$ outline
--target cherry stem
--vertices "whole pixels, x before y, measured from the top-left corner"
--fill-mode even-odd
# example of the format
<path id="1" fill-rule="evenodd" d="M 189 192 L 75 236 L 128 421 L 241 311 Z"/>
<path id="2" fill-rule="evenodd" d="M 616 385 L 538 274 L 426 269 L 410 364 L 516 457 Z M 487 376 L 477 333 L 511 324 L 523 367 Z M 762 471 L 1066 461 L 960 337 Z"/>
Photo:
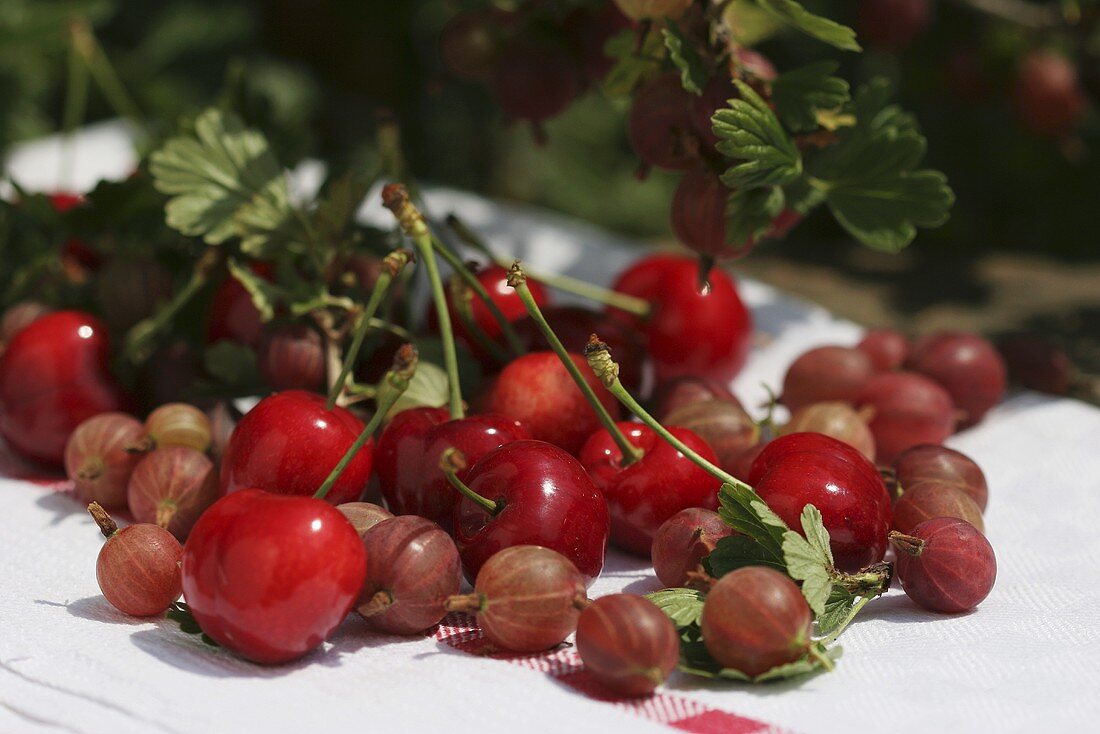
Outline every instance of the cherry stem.
<path id="1" fill-rule="evenodd" d="M 521 266 L 520 261 L 516 259 L 509 270 L 508 283 L 516 292 L 531 317 L 583 395 L 603 427 L 611 436 L 622 454 L 620 466 L 629 466 L 644 457 L 644 452 L 630 442 L 611 416 L 581 372 L 545 318 L 534 298 L 527 284 L 527 276 Z"/>
<path id="2" fill-rule="evenodd" d="M 849 613 L 841 623 L 831 632 L 823 638 L 817 641 L 822 645 L 827 646 L 833 643 L 846 629 L 866 604 L 874 598 L 873 596 L 866 596 L 860 598 L 853 606 Z"/>
<path id="3" fill-rule="evenodd" d="M 452 325 L 434 252 L 433 239 L 423 215 L 412 202 L 404 185 L 397 183 L 385 185 L 382 192 L 383 203 L 394 215 L 405 234 L 413 241 L 426 268 L 437 315 L 442 343 L 445 369 L 448 376 L 449 390 L 449 411 L 451 419 L 462 419 L 465 415 L 458 375 L 457 355 Z"/>
<path id="4" fill-rule="evenodd" d="M 407 389 L 416 369 L 418 358 L 417 349 L 411 344 L 405 344 L 397 352 L 391 370 L 386 373 L 377 388 L 375 412 L 366 426 L 329 474 L 313 496 L 323 500 L 362 447 L 366 444 L 381 425 L 390 409 Z"/>
<path id="5" fill-rule="evenodd" d="M 613 361 L 606 343 L 600 341 L 597 335 L 592 334 L 585 349 L 585 355 L 591 368 L 604 385 L 627 409 L 633 413 L 645 424 L 654 430 L 660 437 L 701 468 L 723 483 L 755 493 L 749 485 L 726 472 L 697 453 L 672 434 L 651 415 L 640 404 L 625 388 L 619 380 L 619 365 Z"/>
<path id="6" fill-rule="evenodd" d="M 565 275 L 530 271 L 529 277 L 556 290 L 573 294 L 594 302 L 610 306 L 643 318 L 649 317 L 653 306 L 646 300 Z M 507 258 L 496 255 L 481 238 L 476 235 L 462 220 L 452 213 L 446 219 L 447 226 L 466 244 L 483 254 L 500 267 L 508 268 L 509 264 Z"/>
<path id="7" fill-rule="evenodd" d="M 451 596 L 444 601 L 444 609 L 448 612 L 460 612 L 470 614 L 475 614 L 482 610 L 485 604 L 485 600 L 482 594 L 476 592 L 469 594 Z"/>
<path id="8" fill-rule="evenodd" d="M 366 605 L 359 608 L 359 614 L 364 617 L 370 617 L 382 613 L 391 607 L 394 602 L 394 596 L 388 591 L 384 590 L 380 590 L 373 595 Z"/>
<path id="9" fill-rule="evenodd" d="M 91 502 L 87 508 L 105 538 L 109 538 L 118 532 L 118 526 L 102 506 L 96 502 Z"/>
<path id="10" fill-rule="evenodd" d="M 457 449 L 452 447 L 445 450 L 441 456 L 439 466 L 444 475 L 452 486 L 464 496 L 479 506 L 491 515 L 496 515 L 502 508 L 501 503 L 489 499 L 475 492 L 458 477 L 456 473 L 468 467 L 464 455 Z"/>
<path id="11" fill-rule="evenodd" d="M 888 534 L 888 539 L 898 552 L 907 554 L 916 557 L 920 556 L 926 543 L 923 539 L 891 530 Z"/>
<path id="12" fill-rule="evenodd" d="M 396 249 L 388 254 L 382 261 L 380 273 L 371 293 L 364 311 L 358 321 L 352 342 L 346 353 L 339 373 L 329 391 L 326 409 L 332 410 L 342 392 L 361 350 L 366 335 L 374 324 L 374 317 L 393 281 L 413 258 L 413 252 L 403 249 Z"/>
<path id="13" fill-rule="evenodd" d="M 435 250 L 448 264 L 454 272 L 473 292 L 486 306 L 492 316 L 499 326 L 510 350 L 517 356 L 524 355 L 526 351 L 520 338 L 513 325 L 502 312 L 497 303 L 493 301 L 485 286 L 481 283 L 468 265 L 449 248 L 442 244 L 437 238 L 433 237 L 433 243 Z"/>

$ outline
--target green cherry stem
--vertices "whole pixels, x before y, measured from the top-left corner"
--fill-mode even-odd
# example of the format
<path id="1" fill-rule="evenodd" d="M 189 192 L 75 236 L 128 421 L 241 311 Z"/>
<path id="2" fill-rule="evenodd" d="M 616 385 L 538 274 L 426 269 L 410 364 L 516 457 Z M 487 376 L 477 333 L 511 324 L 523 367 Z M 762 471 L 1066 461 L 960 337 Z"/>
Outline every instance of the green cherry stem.
<path id="1" fill-rule="evenodd" d="M 618 378 L 619 365 L 613 361 L 607 345 L 599 339 L 597 335 L 592 335 L 584 352 L 590 367 L 608 390 L 631 412 L 677 450 L 721 482 L 752 491 L 751 487 L 715 465 L 690 448 L 672 434 L 641 406 L 635 398 L 627 391 Z"/>
<path id="2" fill-rule="evenodd" d="M 391 252 L 382 260 L 380 273 L 369 298 L 365 309 L 358 321 L 352 342 L 345 355 L 339 374 L 330 389 L 327 402 L 327 409 L 332 410 L 344 387 L 358 357 L 367 332 L 373 327 L 374 317 L 392 282 L 413 258 L 412 252 L 404 249 L 398 249 Z"/>
<path id="3" fill-rule="evenodd" d="M 431 235 L 423 215 L 412 202 L 404 185 L 392 182 L 384 187 L 382 193 L 383 204 L 393 213 L 404 233 L 412 240 L 427 271 L 441 336 L 445 369 L 448 376 L 449 398 L 449 411 L 451 419 L 462 419 L 465 415 L 458 376 L 457 355 L 452 325 L 436 260 Z"/>
<path id="4" fill-rule="evenodd" d="M 458 477 L 457 473 L 467 468 L 467 464 L 464 455 L 457 449 L 452 447 L 445 450 L 441 456 L 439 466 L 449 483 L 464 496 L 479 506 L 492 516 L 497 514 L 502 508 L 501 503 L 489 499 L 476 493 Z"/>
<path id="5" fill-rule="evenodd" d="M 585 281 L 565 275 L 530 271 L 529 277 L 553 289 L 579 296 L 592 301 L 610 306 L 643 318 L 648 317 L 652 309 L 651 304 L 646 300 L 589 283 Z M 507 268 L 509 264 L 506 258 L 498 256 L 490 250 L 486 243 L 480 238 L 460 219 L 452 213 L 446 218 L 447 225 L 463 242 L 484 255 L 501 267 Z"/>
<path id="6" fill-rule="evenodd" d="M 628 466 L 643 458 L 644 452 L 628 440 L 597 396 L 545 318 L 537 304 L 527 284 L 527 277 L 517 259 L 509 269 L 508 284 L 514 289 L 532 318 L 549 344 L 584 396 L 603 427 L 611 436 L 622 454 L 620 466 Z"/>
<path id="7" fill-rule="evenodd" d="M 323 500 L 357 454 L 378 429 L 381 425 L 390 409 L 407 389 L 417 367 L 418 355 L 416 348 L 410 344 L 405 344 L 397 352 L 391 370 L 386 373 L 377 388 L 375 412 L 366 426 L 314 494 L 314 498 Z"/>

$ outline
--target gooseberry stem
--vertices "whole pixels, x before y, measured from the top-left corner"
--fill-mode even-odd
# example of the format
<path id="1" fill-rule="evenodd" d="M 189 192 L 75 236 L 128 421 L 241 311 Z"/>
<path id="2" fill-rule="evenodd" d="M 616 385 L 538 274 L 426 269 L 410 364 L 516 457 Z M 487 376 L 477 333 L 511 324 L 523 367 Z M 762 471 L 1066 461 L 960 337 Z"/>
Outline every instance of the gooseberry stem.
<path id="1" fill-rule="evenodd" d="M 418 361 L 418 352 L 412 344 L 405 344 L 397 352 L 391 370 L 386 373 L 380 382 L 377 389 L 375 412 L 366 426 L 329 474 L 313 496 L 323 500 L 359 451 L 380 427 L 390 409 L 407 389 L 416 369 Z"/>
<path id="2" fill-rule="evenodd" d="M 448 612 L 460 612 L 470 614 L 475 614 L 479 612 L 484 608 L 485 602 L 484 596 L 476 592 L 468 594 L 452 596 L 445 600 L 444 605 L 444 609 Z"/>
<path id="3" fill-rule="evenodd" d="M 380 273 L 369 298 L 365 309 L 358 321 L 352 342 L 345 355 L 339 374 L 330 389 L 327 402 L 327 409 L 332 410 L 345 385 L 357 359 L 367 332 L 373 327 L 374 317 L 392 282 L 413 258 L 412 252 L 405 249 L 398 249 L 389 253 L 382 261 Z"/>
<path id="4" fill-rule="evenodd" d="M 441 336 L 445 370 L 448 376 L 449 390 L 449 411 L 451 419 L 462 419 L 465 415 L 458 375 L 457 355 L 452 324 L 446 302 L 431 235 L 423 215 L 412 202 L 404 185 L 397 183 L 385 185 L 382 193 L 383 203 L 394 215 L 405 234 L 412 240 L 427 271 Z"/>
<path id="5" fill-rule="evenodd" d="M 501 504 L 476 493 L 457 476 L 457 472 L 464 470 L 467 466 L 464 455 L 457 449 L 452 447 L 445 450 L 440 459 L 440 468 L 447 480 L 456 490 L 479 506 L 491 515 L 495 515 L 501 510 Z"/>
<path id="6" fill-rule="evenodd" d="M 628 466 L 640 460 L 645 454 L 642 450 L 630 443 L 599 399 L 545 318 L 534 298 L 527 284 L 527 276 L 521 266 L 520 261 L 516 259 L 509 270 L 508 283 L 516 292 L 531 317 L 583 395 L 603 427 L 611 436 L 622 454 L 620 466 Z"/>
<path id="7" fill-rule="evenodd" d="M 619 380 L 619 365 L 613 361 L 606 343 L 600 341 L 597 335 L 593 334 L 590 338 L 584 352 L 590 367 L 603 384 L 628 410 L 632 412 L 645 424 L 654 430 L 660 437 L 701 468 L 720 481 L 748 491 L 753 491 L 751 487 L 701 456 L 672 434 L 641 406 L 639 402 L 629 393 Z"/>
<path id="8" fill-rule="evenodd" d="M 926 541 L 920 538 L 894 531 L 888 532 L 888 540 L 895 548 L 900 553 L 905 553 L 915 557 L 920 555 L 923 551 Z"/>
<path id="9" fill-rule="evenodd" d="M 109 538 L 118 531 L 118 526 L 102 506 L 95 502 L 88 504 L 88 511 L 91 515 L 105 538 Z"/>
<path id="10" fill-rule="evenodd" d="M 646 300 L 565 275 L 530 271 L 529 277 L 556 290 L 572 294 L 601 304 L 610 306 L 642 318 L 648 317 L 653 306 Z M 463 242 L 484 255 L 497 265 L 507 268 L 509 264 L 507 259 L 497 255 L 460 219 L 453 213 L 446 218 L 447 225 Z"/>

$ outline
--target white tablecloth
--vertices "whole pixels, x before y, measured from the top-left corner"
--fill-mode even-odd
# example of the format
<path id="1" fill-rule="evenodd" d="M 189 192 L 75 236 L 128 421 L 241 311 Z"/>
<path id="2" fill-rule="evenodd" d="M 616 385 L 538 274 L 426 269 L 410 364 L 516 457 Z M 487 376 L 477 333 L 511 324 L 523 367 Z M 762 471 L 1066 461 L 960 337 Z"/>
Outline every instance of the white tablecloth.
<path id="1" fill-rule="evenodd" d="M 24 482 L 0 479 L 4 519 L 0 540 L 0 732 L 194 732 L 409 731 L 550 732 L 669 731 L 660 715 L 590 699 L 535 667 L 467 654 L 432 637 L 399 639 L 370 634 L 351 617 L 321 651 L 287 667 L 261 668 L 207 647 L 166 621 L 130 620 L 108 606 L 97 589 L 93 565 L 102 540 L 89 517 L 69 495 Z M 852 731 L 941 732 L 1094 730 L 1100 709 L 1100 532 L 1100 411 L 1079 402 L 1015 393 L 979 426 L 949 441 L 984 467 L 992 492 L 985 522 L 1000 565 L 997 586 L 975 612 L 950 618 L 920 611 L 897 589 L 871 604 L 841 640 L 846 651 L 835 672 L 759 687 L 694 680 L 677 673 L 664 689 L 676 707 L 707 706 L 749 718 L 709 731 Z M 605 281 L 633 255 L 622 241 L 560 217 L 438 190 L 428 198 L 434 215 L 456 209 L 503 251 L 516 252 L 532 265 Z M 764 340 L 734 387 L 749 405 L 763 400 L 762 381 L 777 386 L 789 361 L 812 345 L 855 342 L 859 327 L 759 284 L 742 286 Z M 648 592 L 657 585 L 645 563 L 613 553 L 591 593 Z M 24 149 L 11 163 L 15 178 L 40 188 L 54 185 L 40 171 L 57 171 L 55 143 Z M 94 171 L 129 171 L 118 160 L 117 130 L 97 143 L 116 157 L 97 167 L 96 147 L 79 140 L 82 182 Z M 372 203 L 364 216 L 383 215 Z"/>

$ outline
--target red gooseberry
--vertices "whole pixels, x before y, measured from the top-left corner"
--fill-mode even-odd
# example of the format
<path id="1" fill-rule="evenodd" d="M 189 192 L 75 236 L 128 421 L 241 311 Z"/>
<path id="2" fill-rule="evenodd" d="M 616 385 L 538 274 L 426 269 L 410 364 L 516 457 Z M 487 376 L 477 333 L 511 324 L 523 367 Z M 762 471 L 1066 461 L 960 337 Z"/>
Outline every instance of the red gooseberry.
<path id="1" fill-rule="evenodd" d="M 668 677 L 679 661 L 680 639 L 674 624 L 658 607 L 644 597 L 628 594 L 616 594 L 597 599 L 584 609 L 578 618 L 576 636 L 577 651 L 589 672 L 599 681 L 612 690 L 625 696 L 647 696 Z"/>

